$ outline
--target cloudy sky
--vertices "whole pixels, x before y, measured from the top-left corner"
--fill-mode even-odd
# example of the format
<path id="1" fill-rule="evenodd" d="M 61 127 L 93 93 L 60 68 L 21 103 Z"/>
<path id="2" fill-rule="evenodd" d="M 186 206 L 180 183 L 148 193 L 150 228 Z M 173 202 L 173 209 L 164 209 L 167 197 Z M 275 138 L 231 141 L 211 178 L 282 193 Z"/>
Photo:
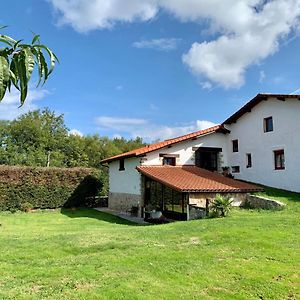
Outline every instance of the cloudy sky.
<path id="1" fill-rule="evenodd" d="M 169 138 L 207 127 L 221 122 L 259 92 L 280 93 L 300 93 L 300 22 L 300 0 L 111 0 L 11 0 L 1 4 L 0 24 L 10 26 L 2 32 L 18 39 L 30 40 L 32 31 L 41 35 L 42 41 L 55 51 L 61 63 L 43 88 L 36 90 L 32 84 L 27 103 L 22 109 L 18 109 L 18 95 L 14 90 L 0 105 L 0 119 L 11 119 L 28 110 L 46 107 L 64 114 L 67 125 L 71 130 L 85 134 L 132 137 L 141 136 L 147 141 Z"/>

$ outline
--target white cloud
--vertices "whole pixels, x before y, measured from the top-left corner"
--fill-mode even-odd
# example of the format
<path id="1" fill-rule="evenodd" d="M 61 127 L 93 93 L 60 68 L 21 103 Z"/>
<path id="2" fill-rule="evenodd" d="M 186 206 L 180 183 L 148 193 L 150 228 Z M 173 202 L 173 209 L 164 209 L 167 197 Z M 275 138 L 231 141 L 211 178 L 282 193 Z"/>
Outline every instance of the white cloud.
<path id="1" fill-rule="evenodd" d="M 203 90 L 204 89 L 211 90 L 213 86 L 211 82 L 207 81 L 203 82 L 200 82 L 200 84 Z"/>
<path id="2" fill-rule="evenodd" d="M 96 124 L 105 129 L 119 130 L 125 132 L 127 132 L 134 127 L 143 126 L 147 124 L 147 120 L 143 119 L 133 118 L 125 118 L 115 117 L 101 116 L 97 118 L 96 119 Z"/>
<path id="3" fill-rule="evenodd" d="M 217 124 L 212 122 L 204 120 L 198 120 L 194 122 L 188 124 L 184 124 L 180 126 L 170 126 L 155 124 L 151 123 L 149 120 L 143 119 L 125 118 L 113 117 L 101 116 L 96 119 L 96 124 L 99 125 L 101 130 L 109 130 L 118 132 L 117 136 L 120 136 L 120 132 L 127 135 L 132 138 L 141 137 L 146 141 L 151 142 L 158 140 L 163 140 L 171 138 L 211 127 Z"/>
<path id="4" fill-rule="evenodd" d="M 287 39 L 291 33 L 297 32 L 299 28 L 300 0 L 274 0 L 270 1 L 262 0 L 163 0 L 95 0 L 91 1 L 79 0 L 49 0 L 57 10 L 60 24 L 69 24 L 78 31 L 83 32 L 96 29 L 111 28 L 117 22 L 149 21 L 155 18 L 160 10 L 166 11 L 182 22 L 198 22 L 206 20 L 209 27 L 208 32 L 216 34 L 209 41 L 194 42 L 189 51 L 183 55 L 183 61 L 196 76 L 204 77 L 207 81 L 226 88 L 239 87 L 244 83 L 245 72 L 249 66 L 259 63 L 267 57 L 278 51 L 280 43 Z"/>
<path id="5" fill-rule="evenodd" d="M 261 83 L 265 80 L 266 76 L 265 72 L 262 70 L 261 70 L 259 74 L 259 82 Z"/>
<path id="6" fill-rule="evenodd" d="M 167 52 L 168 51 L 175 50 L 178 46 L 178 45 L 181 40 L 182 39 L 172 38 L 161 38 L 159 39 L 144 40 L 138 41 L 133 43 L 133 47 L 138 48 L 154 49 L 155 50 L 163 51 Z"/>
<path id="7" fill-rule="evenodd" d="M 20 108 L 20 94 L 16 89 L 12 89 L 10 94 L 8 92 L 0 103 L 0 120 L 12 120 L 24 113 L 34 110 L 39 109 L 35 102 L 44 98 L 44 97 L 50 93 L 46 89 L 41 89 L 29 88 L 27 98 L 24 105 Z"/>
<path id="8" fill-rule="evenodd" d="M 83 133 L 76 129 L 72 129 L 69 131 L 69 135 L 73 135 L 81 137 L 83 137 Z"/>
<path id="9" fill-rule="evenodd" d="M 70 24 L 77 32 L 85 32 L 96 29 L 111 28 L 117 22 L 147 21 L 151 19 L 156 15 L 157 11 L 156 1 L 148 0 L 93 0 L 89 1 L 83 0 L 49 0 L 57 11 L 58 15 L 58 24 L 62 25 L 65 24 Z"/>

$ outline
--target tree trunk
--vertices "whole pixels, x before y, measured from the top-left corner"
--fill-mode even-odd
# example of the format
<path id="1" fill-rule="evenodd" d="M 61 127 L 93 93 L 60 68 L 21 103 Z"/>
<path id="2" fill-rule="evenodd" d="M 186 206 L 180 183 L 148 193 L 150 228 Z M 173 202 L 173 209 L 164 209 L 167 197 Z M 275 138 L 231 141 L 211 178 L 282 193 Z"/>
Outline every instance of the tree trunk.
<path id="1" fill-rule="evenodd" d="M 50 158 L 51 152 L 49 149 L 47 153 L 47 158 L 46 167 L 50 167 Z"/>

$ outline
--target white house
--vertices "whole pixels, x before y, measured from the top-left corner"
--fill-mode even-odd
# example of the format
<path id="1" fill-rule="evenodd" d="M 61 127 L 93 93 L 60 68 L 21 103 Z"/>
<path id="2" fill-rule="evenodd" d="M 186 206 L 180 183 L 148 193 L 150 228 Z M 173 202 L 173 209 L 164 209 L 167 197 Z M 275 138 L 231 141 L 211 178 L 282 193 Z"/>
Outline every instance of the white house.
<path id="1" fill-rule="evenodd" d="M 229 153 L 228 160 L 228 164 L 232 169 L 236 178 L 296 192 L 300 192 L 300 100 L 300 95 L 259 94 L 226 120 L 223 124 L 231 132 L 228 136 Z M 237 144 L 238 148 L 233 151 L 234 144 Z"/>
<path id="2" fill-rule="evenodd" d="M 147 146 L 103 160 L 102 163 L 109 164 L 109 207 L 116 210 L 127 211 L 134 207 L 142 210 L 149 205 L 158 207 L 166 213 L 171 212 L 185 218 L 187 204 L 205 205 L 206 198 L 212 198 L 217 192 L 229 195 L 238 201 L 242 201 L 247 193 L 262 189 L 244 181 L 267 185 L 293 191 L 300 192 L 300 162 L 298 158 L 300 151 L 300 95 L 259 94 L 221 124 L 217 126 Z M 235 178 L 243 181 L 234 180 L 221 175 L 223 167 L 228 167 Z"/>

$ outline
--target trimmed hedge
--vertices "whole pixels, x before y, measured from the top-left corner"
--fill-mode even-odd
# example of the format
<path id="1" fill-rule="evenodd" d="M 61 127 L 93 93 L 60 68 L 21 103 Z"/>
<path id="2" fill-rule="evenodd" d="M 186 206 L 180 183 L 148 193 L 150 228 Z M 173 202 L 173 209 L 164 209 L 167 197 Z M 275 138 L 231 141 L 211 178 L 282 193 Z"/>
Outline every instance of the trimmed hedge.
<path id="1" fill-rule="evenodd" d="M 41 208 L 76 207 L 90 207 L 97 206 L 97 198 L 94 198 L 99 195 L 102 189 L 101 172 L 98 170 L 86 168 L 44 168 L 24 167 L 0 166 L 0 210 L 6 210 L 15 211 L 21 209 L 24 204 L 30 203 L 34 209 Z"/>

